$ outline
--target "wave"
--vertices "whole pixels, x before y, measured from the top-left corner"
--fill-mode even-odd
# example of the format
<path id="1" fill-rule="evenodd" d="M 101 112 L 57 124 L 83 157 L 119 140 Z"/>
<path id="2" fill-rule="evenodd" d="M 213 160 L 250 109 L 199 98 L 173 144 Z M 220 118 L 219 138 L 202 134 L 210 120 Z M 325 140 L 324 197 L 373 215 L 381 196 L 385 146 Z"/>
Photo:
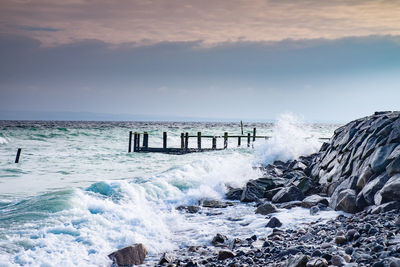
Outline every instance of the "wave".
<path id="1" fill-rule="evenodd" d="M 279 116 L 272 130 L 272 137 L 264 142 L 263 144 L 257 146 L 255 151 L 256 163 L 266 165 L 276 160 L 280 160 L 285 161 L 297 158 L 303 155 L 308 155 L 317 152 L 321 145 L 321 143 L 318 138 L 311 133 L 311 129 L 298 118 L 292 114 L 284 114 Z"/>

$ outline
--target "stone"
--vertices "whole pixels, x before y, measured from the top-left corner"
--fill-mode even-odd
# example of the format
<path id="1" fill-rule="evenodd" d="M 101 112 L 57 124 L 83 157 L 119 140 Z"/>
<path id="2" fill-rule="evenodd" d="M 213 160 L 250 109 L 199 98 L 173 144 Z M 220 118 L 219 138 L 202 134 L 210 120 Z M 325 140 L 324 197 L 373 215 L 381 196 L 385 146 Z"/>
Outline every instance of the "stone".
<path id="1" fill-rule="evenodd" d="M 201 203 L 202 206 L 208 208 L 225 208 L 229 206 L 231 206 L 234 204 L 227 202 L 222 202 L 218 200 L 208 199 L 204 199 L 206 200 L 202 200 Z"/>
<path id="2" fill-rule="evenodd" d="M 400 208 L 400 202 L 396 201 L 391 201 L 377 206 L 371 209 L 370 213 L 373 214 L 377 214 L 386 212 L 394 210 L 399 210 Z"/>
<path id="3" fill-rule="evenodd" d="M 312 258 L 307 262 L 306 267 L 327 267 L 328 265 L 328 263 L 326 259 L 322 258 L 318 257 L 320 258 Z"/>
<path id="4" fill-rule="evenodd" d="M 350 189 L 346 189 L 339 193 L 338 200 L 336 207 L 334 208 L 337 210 L 341 210 L 350 213 L 355 213 L 356 211 L 356 194 L 354 190 Z"/>
<path id="5" fill-rule="evenodd" d="M 256 214 L 266 215 L 277 212 L 277 211 L 276 207 L 272 204 L 268 203 L 265 203 L 257 207 L 257 209 L 255 211 Z"/>
<path id="6" fill-rule="evenodd" d="M 217 233 L 216 236 L 214 236 L 211 242 L 214 246 L 224 244 L 226 240 L 227 242 L 227 238 L 226 236 L 219 233 Z"/>
<path id="7" fill-rule="evenodd" d="M 389 179 L 389 177 L 385 172 L 367 183 L 357 197 L 358 199 L 362 194 L 363 199 L 364 200 L 366 205 L 371 205 L 375 204 L 375 195 L 378 191 L 382 189 L 385 184 Z"/>
<path id="8" fill-rule="evenodd" d="M 173 262 L 175 258 L 170 254 L 168 253 L 164 253 L 160 259 L 159 264 L 160 265 L 164 264 L 165 263 L 171 263 Z"/>
<path id="9" fill-rule="evenodd" d="M 300 190 L 303 194 L 306 194 L 313 190 L 316 187 L 311 179 L 312 178 L 307 177 L 303 177 L 296 185 Z"/>
<path id="10" fill-rule="evenodd" d="M 320 210 L 318 206 L 314 206 L 312 207 L 311 207 L 310 211 L 310 215 L 316 215 Z"/>
<path id="11" fill-rule="evenodd" d="M 389 156 L 397 145 L 398 144 L 395 144 L 391 143 L 378 148 L 371 154 L 370 159 L 370 164 L 371 168 L 374 173 L 379 173 L 383 171 L 385 169 L 389 162 L 388 158 Z"/>
<path id="12" fill-rule="evenodd" d="M 218 253 L 218 260 L 224 260 L 230 258 L 234 258 L 235 256 L 235 255 L 232 251 L 226 250 L 220 250 Z"/>
<path id="13" fill-rule="evenodd" d="M 179 206 L 175 209 L 185 211 L 189 213 L 196 213 L 200 211 L 202 209 L 198 206 L 191 205 L 187 206 Z"/>
<path id="14" fill-rule="evenodd" d="M 276 228 L 282 226 L 282 224 L 279 219 L 275 218 L 277 217 L 272 217 L 267 224 L 266 227 L 271 228 Z"/>
<path id="15" fill-rule="evenodd" d="M 290 258 L 288 262 L 287 267 L 306 267 L 307 263 L 309 259 L 309 257 L 305 255 L 301 254 L 298 254 L 293 257 Z"/>
<path id="16" fill-rule="evenodd" d="M 240 200 L 243 192 L 243 189 L 239 188 L 229 188 L 227 193 L 226 194 L 226 199 L 231 200 Z"/>
<path id="17" fill-rule="evenodd" d="M 136 265 L 143 264 L 146 256 L 147 254 L 147 250 L 143 244 L 139 243 L 138 243 L 121 249 L 110 254 L 108 256 L 113 262 L 113 263 L 118 265 L 119 266 Z"/>
<path id="18" fill-rule="evenodd" d="M 398 258 L 392 258 L 389 263 L 388 266 L 391 267 L 400 267 L 400 259 Z"/>
<path id="19" fill-rule="evenodd" d="M 335 238 L 335 243 L 339 245 L 341 245 L 347 242 L 347 240 L 345 236 L 341 235 L 337 236 Z"/>
<path id="20" fill-rule="evenodd" d="M 312 195 L 307 197 L 302 200 L 302 207 L 306 208 L 310 208 L 317 205 L 317 204 L 321 203 L 327 206 L 329 205 L 328 199 L 320 196 L 318 195 Z"/>
<path id="21" fill-rule="evenodd" d="M 344 259 L 341 256 L 337 255 L 333 255 L 331 259 L 331 261 L 332 265 L 341 267 L 342 266 L 346 263 Z"/>
<path id="22" fill-rule="evenodd" d="M 400 173 L 400 156 L 396 158 L 386 167 L 386 173 L 390 176 L 394 176 L 392 175 Z"/>
<path id="23" fill-rule="evenodd" d="M 249 181 L 246 185 L 246 186 L 242 193 L 240 200 L 242 202 L 253 202 L 258 200 L 264 196 L 265 188 L 259 185 L 254 181 Z"/>
<path id="24" fill-rule="evenodd" d="M 264 194 L 264 198 L 268 200 L 269 201 L 271 201 L 274 195 L 282 189 L 282 187 L 278 187 L 270 190 L 265 191 Z"/>
<path id="25" fill-rule="evenodd" d="M 400 199 L 400 174 L 396 174 L 389 179 L 382 189 L 381 188 L 380 194 L 382 198 L 382 203 L 384 203 L 392 201 L 399 201 Z"/>
<path id="26" fill-rule="evenodd" d="M 304 195 L 303 194 L 298 188 L 294 186 L 289 186 L 291 187 L 286 187 L 281 189 L 280 191 L 276 193 L 272 199 L 272 202 L 275 203 L 281 203 L 286 202 L 299 200 L 300 201 L 304 199 Z"/>

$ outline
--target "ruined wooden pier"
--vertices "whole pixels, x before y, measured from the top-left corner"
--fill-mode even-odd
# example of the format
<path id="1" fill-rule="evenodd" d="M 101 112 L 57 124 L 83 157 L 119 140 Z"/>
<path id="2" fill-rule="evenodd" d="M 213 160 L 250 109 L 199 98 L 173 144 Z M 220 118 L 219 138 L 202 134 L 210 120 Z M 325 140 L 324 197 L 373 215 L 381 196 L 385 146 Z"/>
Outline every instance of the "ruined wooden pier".
<path id="1" fill-rule="evenodd" d="M 172 154 L 183 154 L 197 152 L 214 151 L 219 150 L 223 150 L 228 148 L 228 139 L 233 138 L 237 139 L 237 146 L 240 147 L 242 142 L 242 138 L 247 140 L 247 147 L 250 147 L 251 143 L 255 141 L 258 138 L 267 139 L 271 136 L 256 136 L 256 128 L 253 128 L 253 134 L 249 133 L 246 135 L 229 135 L 227 131 L 221 136 L 208 135 L 204 135 L 203 136 L 201 132 L 197 132 L 197 135 L 191 135 L 187 132 L 185 133 L 181 133 L 180 140 L 181 138 L 181 147 L 179 148 L 167 147 L 167 132 L 163 132 L 163 147 L 161 148 L 149 147 L 149 136 L 147 132 L 140 133 L 129 131 L 129 141 L 128 152 L 132 152 L 132 146 L 133 148 L 133 152 L 152 152 Z M 197 147 L 193 148 L 189 148 L 189 138 L 197 138 Z M 203 146 L 202 139 L 211 139 L 211 147 L 207 148 Z M 217 139 L 223 138 L 223 148 L 217 148 Z M 141 138 L 143 137 L 142 142 L 141 146 Z"/>

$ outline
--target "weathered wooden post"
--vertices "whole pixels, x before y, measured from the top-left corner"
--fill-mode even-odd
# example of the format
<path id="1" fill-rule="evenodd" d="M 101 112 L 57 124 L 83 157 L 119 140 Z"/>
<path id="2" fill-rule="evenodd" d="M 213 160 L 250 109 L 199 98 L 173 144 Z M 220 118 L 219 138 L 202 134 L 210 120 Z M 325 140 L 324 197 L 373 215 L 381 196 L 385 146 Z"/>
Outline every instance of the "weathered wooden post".
<path id="1" fill-rule="evenodd" d="M 146 132 L 144 132 L 143 137 L 143 146 L 146 151 L 148 148 L 148 133 Z"/>
<path id="2" fill-rule="evenodd" d="M 197 135 L 197 144 L 199 151 L 201 148 L 201 132 L 198 132 Z"/>
<path id="3" fill-rule="evenodd" d="M 137 152 L 137 141 L 138 135 L 136 131 L 134 134 L 134 139 L 133 152 Z"/>
<path id="4" fill-rule="evenodd" d="M 241 125 L 241 135 L 243 135 L 243 124 L 242 119 L 240 123 Z"/>
<path id="5" fill-rule="evenodd" d="M 129 134 L 129 141 L 128 152 L 129 154 L 132 150 L 132 131 L 130 131 Z"/>
<path id="6" fill-rule="evenodd" d="M 215 150 L 216 148 L 216 139 L 215 135 L 212 139 L 212 149 Z"/>
<path id="7" fill-rule="evenodd" d="M 247 141 L 247 146 L 250 147 L 251 134 L 249 133 L 248 132 Z"/>
<path id="8" fill-rule="evenodd" d="M 241 145 L 241 136 L 239 136 L 238 139 L 238 147 L 242 146 Z"/>
<path id="9" fill-rule="evenodd" d="M 181 133 L 181 148 L 183 151 L 184 147 L 184 140 L 185 138 L 184 133 Z"/>
<path id="10" fill-rule="evenodd" d="M 185 149 L 188 149 L 188 145 L 189 135 L 187 131 L 185 134 Z"/>
<path id="11" fill-rule="evenodd" d="M 138 133 L 137 142 L 137 151 L 141 150 L 140 149 L 140 135 L 142 134 Z"/>
<path id="12" fill-rule="evenodd" d="M 224 148 L 225 150 L 228 146 L 228 132 L 225 132 L 224 135 Z"/>
<path id="13" fill-rule="evenodd" d="M 163 149 L 166 149 L 167 147 L 167 132 L 163 132 Z"/>
<path id="14" fill-rule="evenodd" d="M 256 128 L 253 128 L 253 143 L 256 139 Z"/>
<path id="15" fill-rule="evenodd" d="M 16 156 L 15 163 L 19 163 L 19 160 L 21 152 L 22 149 L 20 148 L 18 148 Z"/>

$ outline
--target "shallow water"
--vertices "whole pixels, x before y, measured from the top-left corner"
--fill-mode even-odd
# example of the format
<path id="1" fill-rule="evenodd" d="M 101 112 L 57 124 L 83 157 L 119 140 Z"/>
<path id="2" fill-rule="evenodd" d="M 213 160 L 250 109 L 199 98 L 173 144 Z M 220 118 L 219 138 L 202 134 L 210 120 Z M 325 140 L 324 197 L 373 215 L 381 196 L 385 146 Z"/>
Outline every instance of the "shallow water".
<path id="1" fill-rule="evenodd" d="M 265 217 L 254 214 L 254 206 L 237 203 L 234 207 L 217 210 L 223 214 L 215 215 L 215 210 L 204 209 L 200 214 L 185 214 L 174 209 L 180 205 L 195 204 L 202 198 L 224 199 L 227 184 L 238 186 L 244 185 L 246 181 L 261 175 L 254 166 L 262 165 L 277 159 L 285 160 L 316 151 L 322 142 L 317 137 L 330 137 L 337 125 L 312 124 L 308 125 L 301 124 L 289 117 L 283 117 L 275 124 L 245 124 L 245 131 L 257 126 L 257 134 L 274 136 L 267 141 L 258 139 L 251 148 L 236 148 L 237 140 L 230 140 L 227 150 L 183 155 L 169 155 L 154 153 L 127 153 L 128 131 L 150 132 L 149 146 L 162 147 L 162 131 L 168 131 L 168 146 L 180 147 L 180 133 L 187 131 L 194 134 L 198 131 L 208 135 L 222 135 L 225 131 L 235 135 L 241 133 L 238 123 L 209 123 L 103 122 L 50 122 L 0 121 L 0 266 L 18 265 L 31 266 L 107 266 L 109 262 L 107 255 L 117 249 L 135 242 L 143 242 L 149 250 L 149 260 L 158 259 L 159 253 L 189 245 L 207 244 L 217 232 L 227 234 L 231 237 L 247 237 L 255 233 L 265 233 Z M 295 227 L 298 223 L 318 219 L 309 215 L 307 210 L 297 208 L 289 211 L 282 211 L 277 214 L 286 227 Z M 20 164 L 13 163 L 18 146 L 22 148 Z M 324 220 L 335 216 L 336 212 L 324 212 L 319 215 Z M 195 139 L 188 145 L 195 148 Z M 211 146 L 211 139 L 210 144 L 204 143 L 202 147 Z M 222 147 L 222 139 L 216 146 Z"/>

